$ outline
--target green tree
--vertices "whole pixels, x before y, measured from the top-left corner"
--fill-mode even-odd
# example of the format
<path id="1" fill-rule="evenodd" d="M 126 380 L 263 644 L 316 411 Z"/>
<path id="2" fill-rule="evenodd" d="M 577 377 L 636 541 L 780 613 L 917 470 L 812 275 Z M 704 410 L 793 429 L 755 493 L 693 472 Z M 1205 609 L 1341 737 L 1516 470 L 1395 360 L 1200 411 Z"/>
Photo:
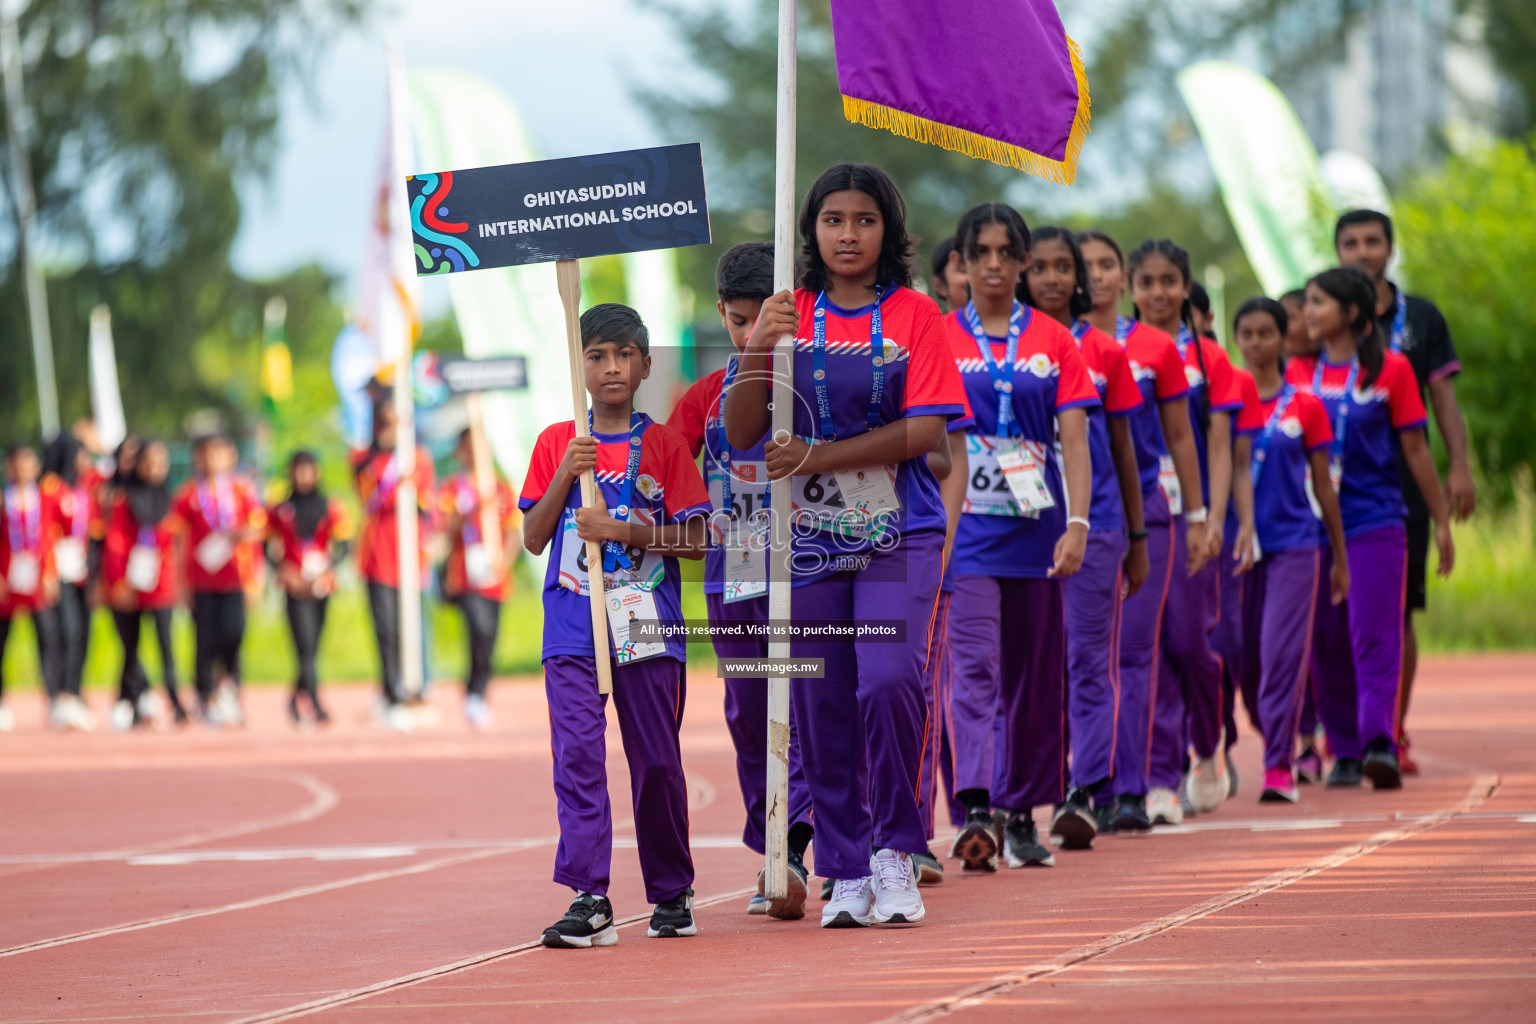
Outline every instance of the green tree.
<path id="1" fill-rule="evenodd" d="M 1415 290 L 1433 297 L 1444 313 L 1465 369 L 1456 387 L 1482 469 L 1503 495 L 1509 494 L 1509 480 L 1523 468 L 1536 467 L 1536 435 L 1531 431 L 1530 406 L 1522 397 L 1536 393 L 1536 312 L 1530 303 L 1530 268 L 1536 265 L 1536 233 L 1529 215 L 1536 206 L 1536 135 L 1526 142 L 1501 142 L 1484 151 L 1451 158 L 1439 171 L 1415 181 L 1395 206 L 1407 270 Z"/>
<path id="2" fill-rule="evenodd" d="M 112 307 L 125 407 L 131 424 L 170 431 L 187 411 L 201 405 L 228 406 L 228 395 L 199 377 L 199 350 L 220 335 L 243 335 L 249 289 L 230 268 L 229 251 L 241 219 L 237 185 L 268 172 L 275 147 L 280 85 L 318 56 L 318 41 L 361 17 L 369 0 L 32 0 L 19 20 L 26 92 L 34 123 L 31 168 L 39 209 L 38 249 L 46 266 L 62 411 L 66 420 L 90 410 L 85 364 L 89 311 L 100 301 Z M 0 431 L 12 437 L 37 431 L 37 415 L 26 319 L 13 233 L 0 239 L 7 261 L 0 296 Z M 10 166 L 3 169 L 9 195 Z"/>

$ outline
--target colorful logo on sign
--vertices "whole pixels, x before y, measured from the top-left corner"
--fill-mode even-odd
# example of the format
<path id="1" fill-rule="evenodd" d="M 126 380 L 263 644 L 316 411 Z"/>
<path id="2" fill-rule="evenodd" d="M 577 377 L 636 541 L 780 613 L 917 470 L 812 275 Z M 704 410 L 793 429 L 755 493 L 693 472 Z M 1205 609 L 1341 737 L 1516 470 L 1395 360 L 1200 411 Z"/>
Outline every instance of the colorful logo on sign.
<path id="1" fill-rule="evenodd" d="M 464 240 L 453 235 L 468 235 L 468 222 L 449 222 L 443 219 L 449 215 L 448 199 L 453 187 L 453 172 L 439 174 L 425 174 L 418 176 L 425 186 L 411 204 L 412 228 L 416 236 L 415 253 L 423 274 L 441 274 L 459 272 L 480 266 L 480 257 Z"/>

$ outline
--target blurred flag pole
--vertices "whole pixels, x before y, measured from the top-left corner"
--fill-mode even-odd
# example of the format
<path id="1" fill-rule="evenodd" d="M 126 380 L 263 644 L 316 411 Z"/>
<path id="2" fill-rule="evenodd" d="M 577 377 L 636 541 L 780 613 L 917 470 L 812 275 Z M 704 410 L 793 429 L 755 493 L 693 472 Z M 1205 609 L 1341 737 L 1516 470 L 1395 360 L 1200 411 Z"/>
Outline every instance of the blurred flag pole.
<path id="1" fill-rule="evenodd" d="M 60 433 L 60 420 L 46 292 L 43 276 L 36 262 L 33 241 L 36 217 L 36 202 L 31 177 L 29 148 L 32 122 L 24 101 L 23 72 L 17 25 L 20 12 L 25 6 L 25 0 L 0 0 L 0 64 L 3 68 L 4 97 L 12 173 L 12 199 L 18 234 L 18 246 L 22 260 L 38 394 L 39 412 L 43 438 L 47 440 Z"/>
<path id="2" fill-rule="evenodd" d="M 779 18 L 774 217 L 774 286 L 776 291 L 794 288 L 795 186 L 797 56 L 797 0 L 779 0 Z M 765 841 L 766 854 L 764 894 L 770 901 L 788 898 L 788 765 L 790 730 L 789 680 L 781 676 L 768 677 L 768 717 Z M 792 505 L 792 479 L 787 477 L 771 482 L 769 619 L 784 623 L 791 618 L 790 510 Z M 793 369 L 794 337 L 780 338 L 773 361 L 772 435 L 777 440 L 793 433 Z M 792 654 L 788 640 L 770 640 L 768 657 L 787 660 Z"/>
<path id="3" fill-rule="evenodd" d="M 92 310 L 90 322 L 89 347 L 89 384 L 93 417 L 102 442 L 108 452 L 114 450 L 126 436 L 126 422 L 122 404 L 111 324 L 111 311 L 105 304 L 99 304 Z"/>
<path id="4" fill-rule="evenodd" d="M 410 225 L 403 215 L 409 208 L 405 182 L 409 164 L 410 134 L 403 62 L 398 41 L 390 40 L 387 51 L 389 112 L 388 229 L 388 279 L 382 303 L 383 321 L 379 326 L 383 352 L 394 364 L 394 405 L 397 416 L 396 458 L 399 475 L 396 499 L 399 582 L 399 629 L 401 684 L 406 697 L 418 697 L 423 689 L 420 553 L 421 548 L 416 481 L 416 440 L 412 370 L 413 344 L 417 330 L 415 257 Z"/>

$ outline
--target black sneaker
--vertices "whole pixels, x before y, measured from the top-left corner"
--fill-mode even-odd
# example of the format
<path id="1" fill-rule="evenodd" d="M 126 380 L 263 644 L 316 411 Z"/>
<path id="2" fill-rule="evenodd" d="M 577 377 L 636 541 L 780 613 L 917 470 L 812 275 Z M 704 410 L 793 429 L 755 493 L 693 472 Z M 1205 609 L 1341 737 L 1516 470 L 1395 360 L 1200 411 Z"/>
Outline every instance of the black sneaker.
<path id="1" fill-rule="evenodd" d="M 698 932 L 692 913 L 694 892 L 691 887 L 685 889 L 682 894 L 670 900 L 657 904 L 654 909 L 648 926 L 647 935 L 652 938 L 669 938 L 693 936 Z M 801 903 L 803 909 L 803 897 Z"/>
<path id="2" fill-rule="evenodd" d="M 563 918 L 544 931 L 541 940 L 543 945 L 550 948 L 589 948 L 595 946 L 611 946 L 617 943 L 617 935 L 613 925 L 613 913 L 610 901 L 605 897 L 583 892 L 578 894 Z"/>
<path id="3" fill-rule="evenodd" d="M 944 880 L 944 867 L 931 853 L 919 853 L 912 855 L 914 869 L 919 886 L 929 886 L 938 884 Z"/>
<path id="4" fill-rule="evenodd" d="M 1098 824 L 1091 807 L 1091 796 L 1086 790 L 1075 787 L 1068 792 L 1065 802 L 1057 807 L 1050 826 L 1050 834 L 1062 849 L 1081 850 L 1091 849 L 1094 838 L 1098 831 Z"/>
<path id="5" fill-rule="evenodd" d="M 1115 831 L 1150 831 L 1153 825 L 1147 814 L 1144 795 L 1119 795 L 1114 809 L 1113 824 Z"/>
<path id="6" fill-rule="evenodd" d="M 1374 790 L 1402 789 L 1402 775 L 1398 756 L 1392 751 L 1388 742 L 1384 740 L 1378 740 L 1372 744 L 1365 757 L 1361 769 L 1363 775 L 1371 780 Z"/>
<path id="7" fill-rule="evenodd" d="M 1112 834 L 1116 831 L 1114 821 L 1116 808 L 1114 803 L 1094 805 L 1093 811 L 1096 821 L 1098 834 L 1103 835 Z"/>
<path id="8" fill-rule="evenodd" d="M 836 879 L 827 878 L 823 880 L 820 892 L 820 899 L 824 902 L 831 899 L 836 882 Z"/>
<path id="9" fill-rule="evenodd" d="M 769 916 L 783 920 L 799 920 L 805 916 L 804 909 L 808 893 L 808 876 L 801 857 L 791 849 L 788 853 L 788 894 L 784 899 L 768 901 L 765 913 Z M 765 880 L 766 867 L 758 873 L 758 895 L 765 895 Z"/>
<path id="10" fill-rule="evenodd" d="M 991 872 L 997 868 L 998 842 L 990 810 L 979 808 L 968 812 L 966 825 L 956 837 L 952 846 L 951 855 L 960 859 L 964 870 Z"/>
<path id="11" fill-rule="evenodd" d="M 1360 786 L 1363 779 L 1363 767 L 1361 761 L 1353 758 L 1341 758 L 1336 760 L 1326 780 L 1326 787 L 1331 788 L 1339 788 Z"/>
<path id="12" fill-rule="evenodd" d="M 1054 855 L 1040 842 L 1035 822 L 1029 813 L 1011 815 L 1006 822 L 1004 831 L 1006 860 L 1009 868 L 1032 867 L 1051 867 L 1055 864 Z"/>

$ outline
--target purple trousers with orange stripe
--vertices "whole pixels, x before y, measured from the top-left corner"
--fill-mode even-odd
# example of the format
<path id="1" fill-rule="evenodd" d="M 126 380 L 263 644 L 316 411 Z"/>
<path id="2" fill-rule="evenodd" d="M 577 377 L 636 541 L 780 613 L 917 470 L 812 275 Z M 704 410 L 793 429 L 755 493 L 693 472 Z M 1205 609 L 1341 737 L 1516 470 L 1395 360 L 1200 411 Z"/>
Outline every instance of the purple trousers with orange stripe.
<path id="1" fill-rule="evenodd" d="M 947 634 L 948 608 L 951 594 L 941 590 L 938 596 L 930 637 L 924 676 L 924 691 L 927 704 L 928 734 L 925 740 L 919 787 L 919 806 L 928 839 L 934 838 L 937 805 L 943 800 L 953 816 L 953 793 L 940 795 L 941 781 L 952 779 L 953 769 L 948 738 L 951 679 Z"/>
<path id="2" fill-rule="evenodd" d="M 687 789 L 681 762 L 679 734 L 686 698 L 683 663 L 664 656 L 614 668 L 614 700 L 622 742 L 629 769 L 635 832 L 647 900 L 654 904 L 677 898 L 695 879 L 688 838 Z M 606 697 L 597 692 L 595 659 L 558 654 L 544 661 L 560 837 L 556 853 L 554 881 L 580 891 L 606 895 L 610 882 L 613 830 L 606 771 Z"/>
<path id="3" fill-rule="evenodd" d="M 957 575 L 950 611 L 949 639 L 953 670 L 952 712 L 957 790 L 980 789 L 989 791 L 993 808 L 1017 812 L 1062 802 L 1065 788 L 1065 617 L 1062 580 Z"/>
<path id="4" fill-rule="evenodd" d="M 1222 730 L 1222 663 L 1210 644 L 1221 613 L 1222 566 L 1219 559 L 1209 560 L 1193 578 L 1187 574 L 1186 525 L 1182 517 L 1175 517 L 1173 544 L 1170 554 L 1172 572 L 1162 629 L 1161 659 L 1153 692 L 1154 719 L 1148 777 L 1150 787 L 1176 789 L 1184 775 L 1188 750 L 1201 759 L 1216 754 Z"/>
<path id="5" fill-rule="evenodd" d="M 1292 767 L 1309 668 L 1320 561 L 1319 549 L 1312 547 L 1265 553 L 1245 582 L 1253 598 L 1245 603 L 1244 639 L 1255 653 L 1259 666 L 1256 709 L 1265 744 L 1265 769 L 1286 769 Z"/>
<path id="6" fill-rule="evenodd" d="M 1163 617 L 1173 566 L 1170 560 L 1174 526 L 1169 516 L 1166 498 L 1158 488 L 1143 496 L 1150 569 L 1148 579 L 1140 590 L 1122 603 L 1120 634 L 1120 707 L 1115 748 L 1113 790 L 1116 795 L 1145 796 L 1148 788 L 1148 761 L 1152 722 L 1153 674 L 1159 660 Z"/>
<path id="7" fill-rule="evenodd" d="M 793 587 L 792 616 L 796 624 L 819 625 L 832 620 L 904 620 L 906 636 L 901 642 L 820 638 L 791 641 L 793 658 L 824 658 L 824 678 L 795 678 L 791 684 L 792 711 L 814 814 L 814 871 L 825 878 L 854 879 L 868 876 L 871 852 L 884 848 L 910 853 L 928 852 L 927 831 L 917 803 L 924 742 L 929 736 L 923 679 L 941 574 L 943 531 L 923 531 L 904 535 L 896 549 L 876 552 L 862 569 L 837 573 Z"/>
<path id="8" fill-rule="evenodd" d="M 1122 532 L 1089 532 L 1081 571 L 1065 580 L 1066 655 L 1072 784 L 1083 787 L 1108 779 L 1112 773 L 1120 685 L 1119 671 L 1122 565 L 1128 542 Z"/>

